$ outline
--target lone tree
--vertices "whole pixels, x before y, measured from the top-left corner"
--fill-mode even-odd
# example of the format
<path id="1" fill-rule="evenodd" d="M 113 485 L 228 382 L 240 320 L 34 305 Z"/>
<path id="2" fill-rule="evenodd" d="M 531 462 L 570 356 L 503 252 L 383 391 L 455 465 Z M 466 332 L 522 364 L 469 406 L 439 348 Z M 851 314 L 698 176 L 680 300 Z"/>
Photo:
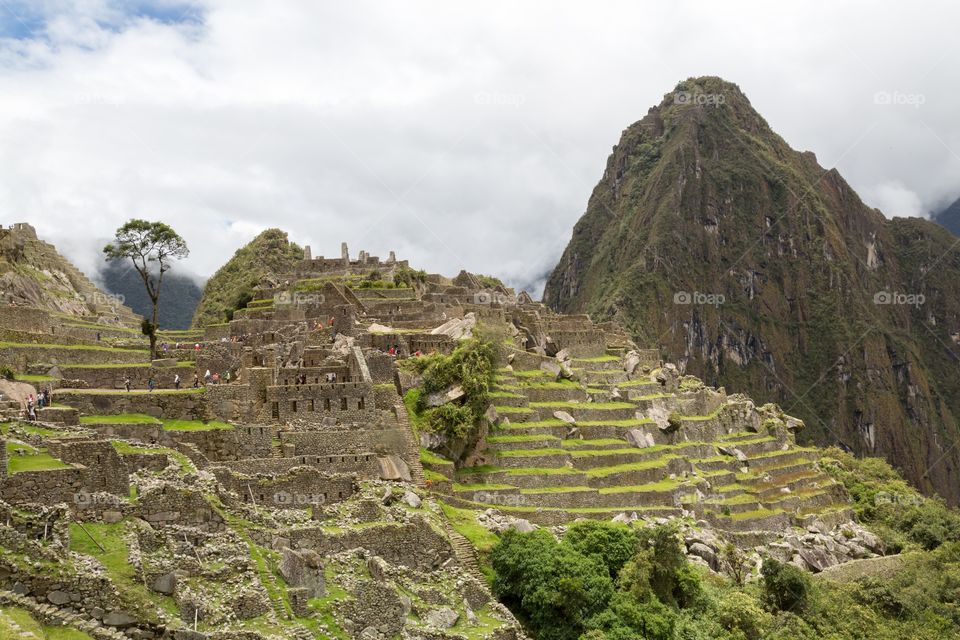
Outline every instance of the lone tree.
<path id="1" fill-rule="evenodd" d="M 158 311 L 163 276 L 172 266 L 172 261 L 188 256 L 189 252 L 185 240 L 168 225 L 161 222 L 152 222 L 140 219 L 132 219 L 117 229 L 114 241 L 103 248 L 107 261 L 121 260 L 129 258 L 140 275 L 152 304 L 152 318 L 142 320 L 142 332 L 150 338 L 150 359 L 156 358 L 156 339 Z"/>

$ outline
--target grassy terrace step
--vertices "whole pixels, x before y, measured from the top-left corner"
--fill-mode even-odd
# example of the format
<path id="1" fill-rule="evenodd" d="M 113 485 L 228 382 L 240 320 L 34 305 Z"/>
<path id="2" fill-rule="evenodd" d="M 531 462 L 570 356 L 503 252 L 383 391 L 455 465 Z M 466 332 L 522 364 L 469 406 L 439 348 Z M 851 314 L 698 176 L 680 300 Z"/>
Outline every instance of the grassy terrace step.
<path id="1" fill-rule="evenodd" d="M 186 395 L 203 393 L 205 390 L 204 386 L 199 388 L 173 389 L 158 389 L 151 391 L 144 389 L 133 389 L 129 392 L 122 389 L 58 389 L 53 392 L 55 396 L 60 397 L 74 395 L 147 395 L 152 394 L 175 395 Z"/>
<path id="2" fill-rule="evenodd" d="M 617 387 L 624 388 L 628 388 L 633 389 L 647 387 L 651 389 L 660 389 L 661 387 L 660 383 L 643 378 L 633 379 L 618 383 Z"/>
<path id="3" fill-rule="evenodd" d="M 59 365 L 59 368 L 68 372 L 77 369 L 119 369 L 142 368 L 151 367 L 152 363 L 148 361 L 146 362 L 124 363 L 79 364 L 69 364 Z M 195 367 L 195 361 L 178 361 L 176 367 Z M 157 367 L 161 371 L 168 369 L 172 369 L 174 367 Z"/>
<path id="4" fill-rule="evenodd" d="M 235 429 L 234 425 L 219 421 L 214 421 L 204 422 L 197 420 L 163 420 L 163 428 L 167 431 L 202 431 Z"/>
<path id="5" fill-rule="evenodd" d="M 655 506 L 643 505 L 619 507 L 595 507 L 565 508 L 545 506 L 513 506 L 497 505 L 496 509 L 514 516 L 526 519 L 534 523 L 549 526 L 571 521 L 578 518 L 586 518 L 608 520 L 620 514 L 629 514 L 634 513 L 650 517 L 672 517 L 680 515 L 680 508 L 662 505 Z M 487 509 L 489 504 L 459 500 L 456 502 L 473 509 Z"/>
<path id="6" fill-rule="evenodd" d="M 574 450 L 583 448 L 594 449 L 623 449 L 626 443 L 624 439 L 610 438 L 599 438 L 597 439 L 570 439 L 562 441 L 561 446 L 566 449 L 570 449 Z"/>
<path id="7" fill-rule="evenodd" d="M 28 444 L 6 440 L 7 473 L 12 475 L 17 473 L 39 471 L 48 471 L 71 468 L 73 467 L 52 456 L 43 448 L 37 448 Z"/>
<path id="8" fill-rule="evenodd" d="M 118 414 L 116 415 L 91 415 L 81 416 L 79 420 L 81 424 L 158 424 L 162 422 L 155 417 L 144 414 Z"/>
<path id="9" fill-rule="evenodd" d="M 148 350 L 140 348 L 124 348 L 110 347 L 99 345 L 69 345 L 38 343 L 20 343 L 0 341 L 0 349 L 50 349 L 61 350 L 71 352 L 87 352 L 91 351 L 102 352 L 107 352 L 121 354 L 149 354 Z"/>

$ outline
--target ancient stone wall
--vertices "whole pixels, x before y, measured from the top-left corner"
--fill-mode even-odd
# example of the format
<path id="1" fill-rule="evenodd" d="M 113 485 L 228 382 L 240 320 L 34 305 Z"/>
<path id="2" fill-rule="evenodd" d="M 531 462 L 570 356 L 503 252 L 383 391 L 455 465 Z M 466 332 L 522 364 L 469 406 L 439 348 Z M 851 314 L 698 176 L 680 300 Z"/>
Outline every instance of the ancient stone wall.
<path id="1" fill-rule="evenodd" d="M 420 571 L 430 571 L 455 557 L 447 539 L 422 519 L 417 518 L 404 525 L 388 524 L 349 531 L 342 534 L 327 533 L 318 528 L 296 529 L 288 533 L 291 548 L 307 548 L 322 554 L 331 554 L 355 548 L 363 548 L 392 564 L 404 565 Z"/>
<path id="2" fill-rule="evenodd" d="M 140 366 L 98 367 L 70 366 L 60 365 L 58 369 L 64 380 L 61 386 L 65 388 L 95 388 L 118 389 L 124 388 L 124 379 L 129 376 L 132 389 L 147 389 L 150 378 L 154 379 L 157 388 L 174 388 L 174 378 L 178 373 L 181 378 L 181 387 L 185 388 L 191 385 L 196 368 L 190 365 L 169 367 L 144 365 Z"/>
<path id="3" fill-rule="evenodd" d="M 100 393 L 77 390 L 65 390 L 55 394 L 55 401 L 78 409 L 81 413 L 93 415 L 138 413 L 165 418 L 207 420 L 209 415 L 205 398 L 205 391 L 193 392 L 164 392 Z"/>
<path id="4" fill-rule="evenodd" d="M 50 334 L 54 328 L 49 312 L 41 309 L 35 308 L 2 304 L 0 308 L 0 327 L 23 332 Z"/>
<path id="5" fill-rule="evenodd" d="M 277 433 L 282 445 L 292 444 L 295 456 L 322 456 L 348 454 L 365 454 L 371 452 L 382 455 L 405 452 L 406 443 L 403 433 L 398 429 L 349 429 L 329 429 L 313 431 L 289 432 L 282 431 Z"/>
<path id="6" fill-rule="evenodd" d="M 305 466 L 297 466 L 284 473 L 276 475 L 264 475 L 242 474 L 221 467 L 212 469 L 224 487 L 236 493 L 242 501 L 277 508 L 303 508 L 309 505 L 320 505 L 343 501 L 353 495 L 357 489 L 353 476 L 340 474 L 334 475 L 324 473 L 313 467 Z"/>
<path id="7" fill-rule="evenodd" d="M 266 409 L 269 415 L 260 416 L 264 420 L 277 420 L 281 422 L 299 420 L 319 422 L 323 417 L 331 417 L 343 423 L 357 423 L 374 422 L 380 415 L 376 409 L 371 382 L 350 382 L 279 386 L 270 386 L 266 388 Z"/>
<path id="8" fill-rule="evenodd" d="M 163 431 L 161 443 L 167 446 L 172 446 L 176 443 L 190 443 L 211 462 L 227 460 L 240 460 L 248 458 L 262 458 L 270 456 L 272 449 L 273 427 L 257 425 L 246 425 L 228 429 L 217 429 L 193 431 L 183 431 L 175 430 Z"/>

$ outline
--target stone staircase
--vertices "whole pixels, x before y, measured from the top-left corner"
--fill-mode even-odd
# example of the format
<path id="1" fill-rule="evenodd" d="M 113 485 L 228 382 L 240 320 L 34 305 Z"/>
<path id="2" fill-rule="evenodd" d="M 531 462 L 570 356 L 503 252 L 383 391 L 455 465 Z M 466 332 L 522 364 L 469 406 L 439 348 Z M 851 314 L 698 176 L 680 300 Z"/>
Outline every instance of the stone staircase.
<path id="1" fill-rule="evenodd" d="M 449 522 L 444 521 L 444 525 L 455 556 L 466 573 L 474 577 L 483 584 L 486 584 L 486 579 L 481 570 L 475 547 L 470 543 L 468 539 L 458 532 L 453 529 Z"/>
<path id="2" fill-rule="evenodd" d="M 420 461 L 420 448 L 418 443 L 416 442 L 406 409 L 401 401 L 394 405 L 394 409 L 404 441 L 404 457 L 408 464 L 412 482 L 418 486 L 422 487 L 426 485 L 426 480 L 423 467 Z"/>

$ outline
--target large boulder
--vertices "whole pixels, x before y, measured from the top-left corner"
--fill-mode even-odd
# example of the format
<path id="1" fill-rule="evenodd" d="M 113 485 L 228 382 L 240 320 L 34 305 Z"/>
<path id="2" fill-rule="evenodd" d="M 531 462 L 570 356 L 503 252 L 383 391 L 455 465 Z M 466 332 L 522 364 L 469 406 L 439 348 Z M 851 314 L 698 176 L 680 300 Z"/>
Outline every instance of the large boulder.
<path id="1" fill-rule="evenodd" d="M 396 455 L 390 455 L 378 458 L 381 479 L 398 481 L 411 482 L 412 480 L 409 467 L 403 459 Z"/>
<path id="2" fill-rule="evenodd" d="M 425 614 L 424 620 L 428 626 L 440 629 L 448 629 L 454 626 L 459 618 L 459 614 L 454 610 L 448 607 L 432 610 Z"/>
<path id="3" fill-rule="evenodd" d="M 428 407 L 436 407 L 453 402 L 461 399 L 465 396 L 465 392 L 460 385 L 453 385 L 443 390 L 427 395 L 425 402 Z"/>
<path id="4" fill-rule="evenodd" d="M 325 582 L 324 567 L 321 556 L 312 550 L 303 549 L 293 550 L 288 547 L 283 549 L 279 570 L 288 585 L 299 588 L 303 588 L 308 590 L 312 598 L 322 597 L 325 593 Z"/>

